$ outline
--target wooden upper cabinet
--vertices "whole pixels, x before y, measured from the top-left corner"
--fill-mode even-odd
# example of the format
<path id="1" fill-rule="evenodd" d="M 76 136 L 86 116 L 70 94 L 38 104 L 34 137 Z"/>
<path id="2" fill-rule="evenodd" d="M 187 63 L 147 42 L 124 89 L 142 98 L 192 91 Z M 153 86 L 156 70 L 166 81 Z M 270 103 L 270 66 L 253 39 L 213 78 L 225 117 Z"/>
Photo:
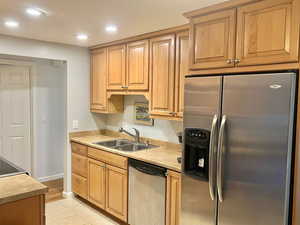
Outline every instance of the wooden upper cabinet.
<path id="1" fill-rule="evenodd" d="M 150 67 L 151 89 L 150 114 L 154 115 L 169 116 L 174 114 L 174 86 L 175 74 L 174 70 L 175 66 L 175 35 L 169 35 L 165 36 L 159 37 L 150 40 Z"/>
<path id="2" fill-rule="evenodd" d="M 128 180 L 127 171 L 113 166 L 107 165 L 106 174 L 106 211 L 126 222 L 127 222 L 128 189 Z"/>
<path id="3" fill-rule="evenodd" d="M 185 32 L 181 32 L 176 35 L 176 74 L 175 79 L 176 77 L 175 84 L 175 108 L 176 116 L 179 117 L 183 117 L 184 105 L 184 79 L 187 74 L 188 76 L 189 70 L 188 52 L 189 42 L 189 33 L 190 32 L 186 31 Z"/>
<path id="4" fill-rule="evenodd" d="M 91 111 L 106 111 L 107 109 L 107 93 L 106 89 L 107 75 L 107 49 L 101 49 L 96 52 L 91 53 L 91 81 L 90 85 L 91 89 L 91 95 L 90 97 L 91 101 L 90 103 Z"/>
<path id="5" fill-rule="evenodd" d="M 106 180 L 105 171 L 105 164 L 99 161 L 98 161 L 90 159 L 88 161 L 88 189 L 89 189 L 88 193 L 88 197 L 89 201 L 93 203 L 99 207 L 103 209 L 105 209 L 105 198 L 106 200 L 105 191 L 105 178 Z"/>
<path id="6" fill-rule="evenodd" d="M 237 59 L 240 61 L 237 65 L 241 66 L 266 64 L 290 62 L 294 62 L 298 61 L 299 41 L 299 22 L 296 15 L 298 13 L 293 5 L 298 1 L 289 2 L 286 0 L 267 0 L 248 5 L 238 8 L 237 43 Z"/>
<path id="7" fill-rule="evenodd" d="M 113 46 L 108 48 L 108 75 L 107 88 L 110 90 L 121 90 L 125 88 L 126 84 L 126 75 L 125 66 L 126 60 L 125 62 L 126 54 L 126 45 L 116 45 L 118 46 Z"/>
<path id="8" fill-rule="evenodd" d="M 235 57 L 235 47 L 236 25 L 236 9 L 232 9 L 203 16 L 195 17 L 191 19 L 190 32 L 191 43 L 190 50 L 190 69 L 207 69 L 212 68 L 233 67 L 234 65 L 233 61 L 232 61 Z"/>
<path id="9" fill-rule="evenodd" d="M 142 40 L 144 41 L 140 41 L 127 44 L 127 58 L 126 56 L 127 62 L 126 66 L 127 70 L 127 77 L 126 81 L 128 88 L 128 90 L 148 90 L 149 80 L 149 41 L 147 40 Z"/>

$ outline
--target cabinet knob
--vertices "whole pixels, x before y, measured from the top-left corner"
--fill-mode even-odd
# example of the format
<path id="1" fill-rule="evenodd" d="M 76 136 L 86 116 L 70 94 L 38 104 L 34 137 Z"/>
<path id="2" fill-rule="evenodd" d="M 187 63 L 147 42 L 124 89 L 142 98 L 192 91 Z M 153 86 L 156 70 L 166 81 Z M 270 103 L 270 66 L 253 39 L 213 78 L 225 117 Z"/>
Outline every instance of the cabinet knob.
<path id="1" fill-rule="evenodd" d="M 228 64 L 230 64 L 234 61 L 232 59 L 228 59 L 226 62 Z"/>
<path id="2" fill-rule="evenodd" d="M 235 59 L 234 62 L 236 64 L 240 63 L 240 59 Z"/>

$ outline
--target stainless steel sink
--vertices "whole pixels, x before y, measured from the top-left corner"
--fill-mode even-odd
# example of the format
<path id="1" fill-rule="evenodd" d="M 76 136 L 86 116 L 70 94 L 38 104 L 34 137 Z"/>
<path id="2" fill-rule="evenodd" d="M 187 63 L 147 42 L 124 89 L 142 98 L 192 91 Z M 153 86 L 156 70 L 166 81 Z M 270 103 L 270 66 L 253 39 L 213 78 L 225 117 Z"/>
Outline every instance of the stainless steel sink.
<path id="1" fill-rule="evenodd" d="M 116 147 L 115 148 L 115 149 L 123 151 L 136 151 L 141 150 L 154 148 L 159 147 L 154 145 L 149 144 L 139 143 L 135 143 L 133 144 L 123 145 Z"/>
<path id="2" fill-rule="evenodd" d="M 116 149 L 122 151 L 128 151 L 126 152 L 132 151 L 136 151 L 153 148 L 159 147 L 151 144 L 139 143 L 125 139 L 117 139 L 119 140 L 115 140 L 99 142 L 94 143 L 94 144 L 110 148 Z"/>
<path id="3" fill-rule="evenodd" d="M 125 139 L 120 139 L 116 140 L 113 140 L 109 141 L 97 142 L 93 144 L 100 145 L 106 147 L 115 147 L 123 145 L 130 144 L 132 143 L 132 141 Z"/>

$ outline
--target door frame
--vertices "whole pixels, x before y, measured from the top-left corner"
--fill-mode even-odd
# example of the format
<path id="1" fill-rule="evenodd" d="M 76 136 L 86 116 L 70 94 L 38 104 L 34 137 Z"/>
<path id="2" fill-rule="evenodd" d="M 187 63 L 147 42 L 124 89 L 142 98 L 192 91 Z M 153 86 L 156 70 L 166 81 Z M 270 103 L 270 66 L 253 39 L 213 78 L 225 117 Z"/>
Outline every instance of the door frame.
<path id="1" fill-rule="evenodd" d="M 30 100 L 29 98 L 30 104 L 30 121 L 29 126 L 30 132 L 29 136 L 30 136 L 29 140 L 30 144 L 30 148 L 31 168 L 30 175 L 34 177 L 36 177 L 37 168 L 36 164 L 37 160 L 37 152 L 36 148 L 34 144 L 34 129 L 33 114 L 34 116 L 33 106 L 32 101 L 33 103 L 33 88 L 32 90 L 33 85 L 33 81 L 32 77 L 36 74 L 36 66 L 34 62 L 22 61 L 13 60 L 7 59 L 1 59 L 0 57 L 0 65 L 9 66 L 21 66 L 29 68 L 29 86 Z"/>

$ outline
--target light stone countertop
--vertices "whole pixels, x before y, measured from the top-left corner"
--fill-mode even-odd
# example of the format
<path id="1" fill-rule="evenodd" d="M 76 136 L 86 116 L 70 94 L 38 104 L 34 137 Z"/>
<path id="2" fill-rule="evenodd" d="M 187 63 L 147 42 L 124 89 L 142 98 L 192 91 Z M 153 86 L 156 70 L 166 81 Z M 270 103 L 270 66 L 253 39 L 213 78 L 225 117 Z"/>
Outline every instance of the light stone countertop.
<path id="1" fill-rule="evenodd" d="M 39 195 L 44 194 L 48 191 L 48 187 L 47 187 L 26 174 L 23 174 L 19 175 L 11 176 L 0 178 L 0 205 L 3 204 L 32 197 Z"/>
<path id="2" fill-rule="evenodd" d="M 143 161 L 149 163 L 153 164 L 169 169 L 179 172 L 181 172 L 181 164 L 178 163 L 177 158 L 181 156 L 181 152 L 180 145 L 172 144 L 164 144 L 160 145 L 159 143 L 152 143 L 160 146 L 160 147 L 143 150 L 132 152 L 128 152 L 117 150 L 110 148 L 94 144 L 92 143 L 103 141 L 119 139 L 121 138 L 97 134 L 98 135 L 89 135 L 77 137 L 71 137 L 71 141 L 75 142 L 95 148 L 103 150 L 117 154 L 123 156 Z"/>

